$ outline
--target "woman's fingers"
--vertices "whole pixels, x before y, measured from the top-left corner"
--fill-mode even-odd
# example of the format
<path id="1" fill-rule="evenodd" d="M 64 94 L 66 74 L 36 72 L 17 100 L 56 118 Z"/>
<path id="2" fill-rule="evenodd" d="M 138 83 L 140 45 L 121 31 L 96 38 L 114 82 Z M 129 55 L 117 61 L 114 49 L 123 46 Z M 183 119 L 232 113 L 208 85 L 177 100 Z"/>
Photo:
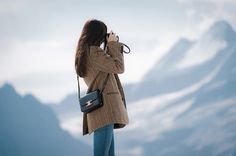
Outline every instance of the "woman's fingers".
<path id="1" fill-rule="evenodd" d="M 116 38 L 116 33 L 114 33 L 111 29 L 110 34 L 107 38 L 108 43 L 110 41 L 118 41 L 117 36 Z"/>

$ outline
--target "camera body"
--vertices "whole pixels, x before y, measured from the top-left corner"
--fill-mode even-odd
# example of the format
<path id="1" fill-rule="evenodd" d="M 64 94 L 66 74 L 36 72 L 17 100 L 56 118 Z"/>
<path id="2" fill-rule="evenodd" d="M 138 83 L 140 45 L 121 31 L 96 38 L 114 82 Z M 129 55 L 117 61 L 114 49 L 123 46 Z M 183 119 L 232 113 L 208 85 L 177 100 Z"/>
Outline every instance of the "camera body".
<path id="1" fill-rule="evenodd" d="M 123 52 L 127 54 L 130 53 L 131 50 L 130 49 L 126 44 L 122 43 L 121 42 L 122 46 L 122 53 Z M 104 51 L 107 45 L 107 38 L 109 38 L 110 33 L 106 33 L 105 38 L 104 47 Z M 118 43 L 119 41 L 119 36 L 116 35 L 117 41 Z M 125 51 L 123 48 L 124 47 L 125 47 L 130 51 Z M 113 33 L 112 32 L 112 34 L 113 34 Z"/>

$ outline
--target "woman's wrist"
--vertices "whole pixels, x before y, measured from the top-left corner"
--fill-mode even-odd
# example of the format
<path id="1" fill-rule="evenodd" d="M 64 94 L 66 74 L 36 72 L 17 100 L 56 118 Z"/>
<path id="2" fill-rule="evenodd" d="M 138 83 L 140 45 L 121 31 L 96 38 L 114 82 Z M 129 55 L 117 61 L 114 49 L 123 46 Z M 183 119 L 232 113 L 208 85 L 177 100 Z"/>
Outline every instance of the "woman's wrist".
<path id="1" fill-rule="evenodd" d="M 112 41 L 108 41 L 108 43 L 113 42 L 117 42 L 119 41 L 110 40 Z"/>

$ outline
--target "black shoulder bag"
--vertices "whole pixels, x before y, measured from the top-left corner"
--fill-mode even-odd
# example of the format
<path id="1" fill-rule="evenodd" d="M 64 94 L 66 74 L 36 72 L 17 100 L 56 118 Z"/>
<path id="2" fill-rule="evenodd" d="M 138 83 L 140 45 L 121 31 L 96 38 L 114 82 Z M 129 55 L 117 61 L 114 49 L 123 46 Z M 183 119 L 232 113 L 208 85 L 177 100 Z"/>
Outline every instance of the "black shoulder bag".
<path id="1" fill-rule="evenodd" d="M 108 80 L 109 74 L 110 73 L 108 73 L 103 84 L 103 87 L 101 91 L 99 89 L 93 90 L 95 91 L 87 92 L 90 90 L 88 89 L 85 96 L 81 97 L 80 96 L 80 88 L 79 81 L 79 77 L 77 74 L 78 88 L 78 97 L 80 105 L 81 111 L 85 113 L 88 113 L 99 108 L 103 106 L 103 100 L 102 93 Z M 99 72 L 92 82 L 90 86 L 92 86 L 98 76 Z"/>

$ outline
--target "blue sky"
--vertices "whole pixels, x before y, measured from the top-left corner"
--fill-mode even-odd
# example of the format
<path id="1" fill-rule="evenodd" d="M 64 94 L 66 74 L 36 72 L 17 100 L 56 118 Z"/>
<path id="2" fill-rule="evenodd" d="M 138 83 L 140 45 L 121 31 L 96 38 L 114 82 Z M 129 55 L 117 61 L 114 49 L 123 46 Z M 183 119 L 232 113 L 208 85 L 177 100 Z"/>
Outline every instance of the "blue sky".
<path id="1" fill-rule="evenodd" d="M 119 76 L 124 84 L 138 82 L 147 71 L 155 62 L 159 60 L 178 39 L 185 37 L 192 40 L 196 39 L 214 22 L 221 19 L 227 20 L 236 29 L 236 2 L 232 0 L 175 0 L 124 1 L 92 0 L 83 1 L 77 0 L 70 0 L 66 1 L 58 0 L 49 1 L 43 0 L 0 0 L 0 18 L 1 22 L 0 29 L 0 68 L 1 72 L 0 83 L 10 82 L 15 86 L 17 90 L 23 94 L 32 93 L 37 97 L 44 102 L 58 102 L 67 94 L 74 92 L 77 88 L 76 76 L 74 70 L 74 57 L 76 45 L 82 28 L 85 21 L 91 18 L 96 18 L 103 21 L 108 25 L 108 31 L 113 30 L 120 37 L 120 41 L 125 43 L 130 46 L 132 53 L 125 56 L 125 73 Z M 82 83 L 82 90 L 86 86 Z"/>

